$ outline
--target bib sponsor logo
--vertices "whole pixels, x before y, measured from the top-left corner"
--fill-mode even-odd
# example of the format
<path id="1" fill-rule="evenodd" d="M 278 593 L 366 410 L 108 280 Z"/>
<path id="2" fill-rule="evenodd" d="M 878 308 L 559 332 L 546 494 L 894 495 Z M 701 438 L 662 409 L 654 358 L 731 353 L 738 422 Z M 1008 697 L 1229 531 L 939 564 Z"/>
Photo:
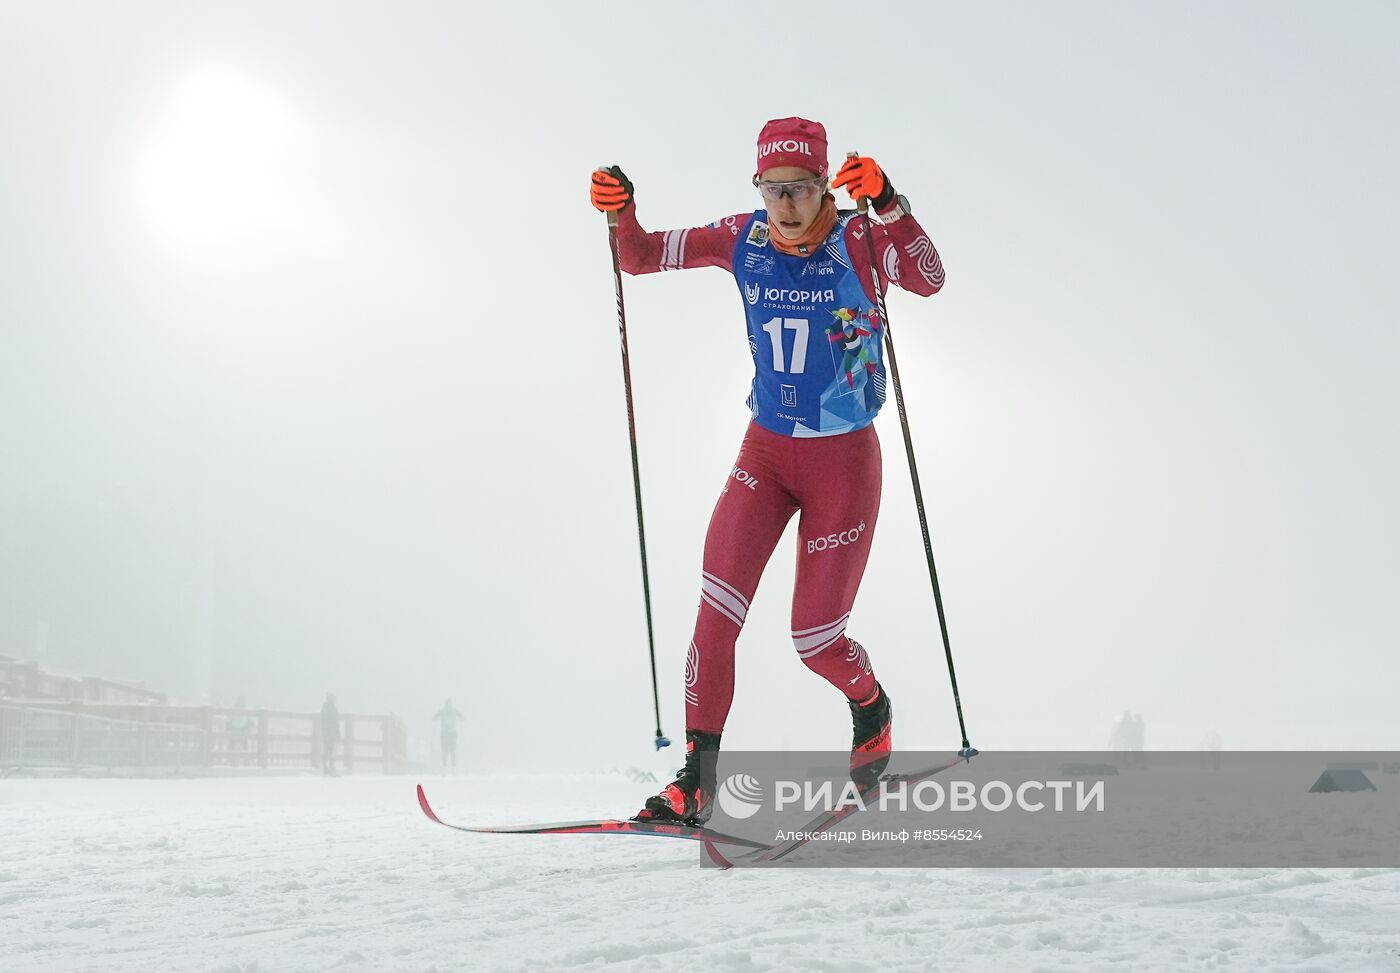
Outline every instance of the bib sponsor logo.
<path id="1" fill-rule="evenodd" d="M 807 552 L 811 554 L 853 544 L 859 541 L 866 529 L 865 521 L 861 521 L 857 527 L 837 533 L 831 534 L 808 541 Z"/>
<path id="2" fill-rule="evenodd" d="M 760 286 L 757 284 L 752 284 L 744 283 L 744 290 L 746 301 L 751 305 L 757 304 L 760 294 Z"/>
<path id="3" fill-rule="evenodd" d="M 816 290 L 777 288 L 764 288 L 763 298 L 766 302 L 775 303 L 787 303 L 811 305 L 824 302 L 831 303 L 835 301 L 835 289 Z"/>
<path id="4" fill-rule="evenodd" d="M 763 247 L 768 244 L 770 236 L 770 230 L 768 224 L 760 221 L 753 224 L 746 242 L 750 245 L 757 247 Z"/>
<path id="5" fill-rule="evenodd" d="M 771 275 L 774 268 L 774 258 L 770 252 L 748 252 L 745 256 L 744 267 L 746 271 L 758 275 Z"/>
<path id="6" fill-rule="evenodd" d="M 834 275 L 835 271 L 834 267 L 831 261 L 827 260 L 820 261 L 813 259 L 804 264 L 800 276 L 805 277 L 811 275 Z"/>
<path id="7" fill-rule="evenodd" d="M 797 388 L 792 385 L 784 384 L 780 386 L 782 405 L 787 408 L 797 408 Z"/>

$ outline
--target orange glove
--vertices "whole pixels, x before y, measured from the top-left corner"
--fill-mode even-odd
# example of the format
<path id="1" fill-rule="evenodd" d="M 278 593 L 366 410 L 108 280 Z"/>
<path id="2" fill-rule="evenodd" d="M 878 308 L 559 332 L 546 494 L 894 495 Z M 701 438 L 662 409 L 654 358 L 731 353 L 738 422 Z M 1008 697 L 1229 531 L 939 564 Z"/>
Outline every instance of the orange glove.
<path id="1" fill-rule="evenodd" d="M 863 196 L 868 198 L 877 211 L 889 205 L 895 197 L 894 189 L 879 166 L 873 158 L 861 156 L 847 159 L 832 182 L 833 188 L 845 187 L 853 200 Z"/>
<path id="2" fill-rule="evenodd" d="M 613 212 L 620 211 L 632 202 L 634 189 L 633 184 L 617 165 L 598 169 L 592 173 L 591 188 L 591 201 L 593 206 L 602 212 Z"/>

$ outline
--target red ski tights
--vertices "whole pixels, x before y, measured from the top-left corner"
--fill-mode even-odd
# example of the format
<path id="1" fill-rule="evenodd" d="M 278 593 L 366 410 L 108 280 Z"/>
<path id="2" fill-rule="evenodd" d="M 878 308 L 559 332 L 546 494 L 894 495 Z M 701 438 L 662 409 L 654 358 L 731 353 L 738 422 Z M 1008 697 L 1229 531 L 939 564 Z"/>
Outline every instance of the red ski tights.
<path id="1" fill-rule="evenodd" d="M 881 453 L 874 426 L 831 437 L 797 438 L 776 434 L 751 422 L 741 446 L 739 455 L 710 521 L 705 544 L 701 601 L 686 666 L 686 729 L 720 733 L 733 700 L 735 642 L 765 566 L 793 514 L 800 510 L 796 577 L 791 616 L 792 637 L 801 660 L 852 700 L 868 698 L 876 684 L 865 650 L 844 635 L 868 556 L 881 494 Z"/>

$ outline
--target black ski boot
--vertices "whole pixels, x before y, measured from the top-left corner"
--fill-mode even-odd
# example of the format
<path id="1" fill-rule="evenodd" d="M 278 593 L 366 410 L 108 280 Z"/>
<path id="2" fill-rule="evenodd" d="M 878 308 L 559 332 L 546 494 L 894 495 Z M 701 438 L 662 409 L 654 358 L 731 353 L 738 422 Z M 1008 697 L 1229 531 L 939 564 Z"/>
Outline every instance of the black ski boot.
<path id="1" fill-rule="evenodd" d="M 853 740 L 850 764 L 851 779 L 862 792 L 875 786 L 889 762 L 892 749 L 892 708 L 888 696 L 877 681 L 873 694 L 861 701 L 849 700 L 853 723 Z"/>
<path id="2" fill-rule="evenodd" d="M 716 767 L 721 735 L 687 730 L 687 752 L 684 766 L 674 782 L 670 783 L 658 794 L 647 799 L 644 808 L 633 817 L 636 821 L 667 821 L 698 825 L 707 821 L 711 815 L 716 786 Z"/>

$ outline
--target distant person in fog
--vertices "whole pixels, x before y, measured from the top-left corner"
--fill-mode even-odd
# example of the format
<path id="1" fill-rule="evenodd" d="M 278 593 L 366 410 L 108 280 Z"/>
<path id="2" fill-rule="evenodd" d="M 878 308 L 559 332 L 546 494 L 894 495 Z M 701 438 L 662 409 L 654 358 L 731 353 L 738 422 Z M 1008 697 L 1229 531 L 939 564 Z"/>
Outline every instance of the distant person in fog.
<path id="1" fill-rule="evenodd" d="M 341 722 L 335 695 L 328 692 L 320 712 L 320 722 L 322 749 L 322 767 L 324 775 L 337 776 L 335 765 L 335 749 L 341 739 Z"/>
<path id="2" fill-rule="evenodd" d="M 1119 753 L 1121 759 L 1125 766 L 1129 763 L 1132 748 L 1133 728 L 1133 718 L 1131 713 L 1126 709 L 1114 726 L 1110 740 L 1110 749 Z"/>
<path id="3" fill-rule="evenodd" d="M 442 759 L 442 767 L 447 769 L 450 759 L 452 768 L 456 769 L 457 737 L 457 725 L 464 719 L 464 715 L 455 708 L 450 698 L 444 700 L 443 707 L 431 718 L 439 724 Z"/>
<path id="4" fill-rule="evenodd" d="M 233 707 L 238 713 L 227 718 L 226 725 L 230 766 L 243 766 L 247 761 L 250 737 L 254 728 L 253 720 L 245 711 L 245 698 L 241 696 L 236 699 Z"/>
<path id="5" fill-rule="evenodd" d="M 1212 730 L 1206 741 L 1206 746 L 1211 756 L 1211 765 L 1214 770 L 1219 770 L 1221 766 L 1221 752 L 1223 748 L 1223 742 L 1221 734 L 1218 730 Z"/>

